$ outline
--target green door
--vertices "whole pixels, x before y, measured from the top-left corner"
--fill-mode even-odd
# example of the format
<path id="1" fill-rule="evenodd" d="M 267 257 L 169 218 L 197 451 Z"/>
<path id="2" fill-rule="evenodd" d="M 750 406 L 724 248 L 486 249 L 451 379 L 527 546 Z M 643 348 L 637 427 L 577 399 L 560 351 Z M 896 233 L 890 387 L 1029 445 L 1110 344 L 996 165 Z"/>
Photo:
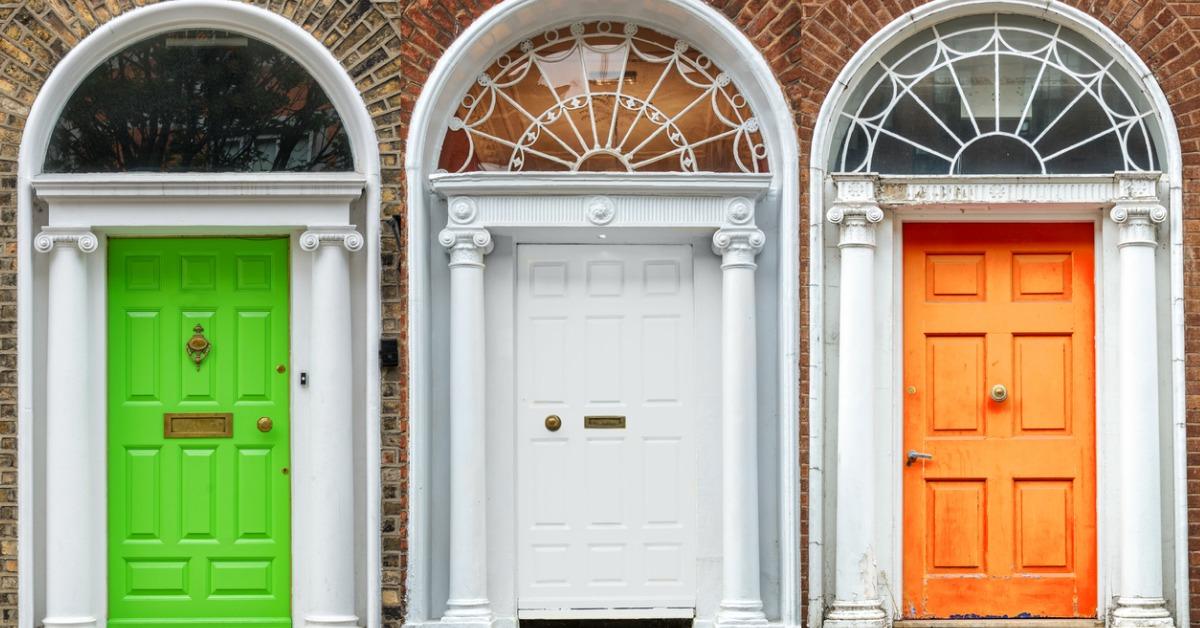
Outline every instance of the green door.
<path id="1" fill-rule="evenodd" d="M 290 626 L 289 344 L 288 243 L 286 239 L 230 239 L 114 239 L 109 241 L 108 280 L 108 573 L 110 626 Z"/>

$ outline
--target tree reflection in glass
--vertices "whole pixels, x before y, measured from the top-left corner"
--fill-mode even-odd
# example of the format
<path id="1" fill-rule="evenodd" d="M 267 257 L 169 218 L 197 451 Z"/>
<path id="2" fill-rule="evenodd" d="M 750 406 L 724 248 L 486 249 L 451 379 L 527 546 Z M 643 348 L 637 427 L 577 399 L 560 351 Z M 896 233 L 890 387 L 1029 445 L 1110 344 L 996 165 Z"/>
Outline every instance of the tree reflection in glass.
<path id="1" fill-rule="evenodd" d="M 107 59 L 83 81 L 64 108 L 51 139 L 44 171 L 63 173 L 92 172 L 193 172 L 344 171 L 353 170 L 349 141 L 339 117 L 330 100 L 310 74 L 289 56 L 265 43 L 244 36 L 211 30 L 169 32 L 140 42 Z"/>

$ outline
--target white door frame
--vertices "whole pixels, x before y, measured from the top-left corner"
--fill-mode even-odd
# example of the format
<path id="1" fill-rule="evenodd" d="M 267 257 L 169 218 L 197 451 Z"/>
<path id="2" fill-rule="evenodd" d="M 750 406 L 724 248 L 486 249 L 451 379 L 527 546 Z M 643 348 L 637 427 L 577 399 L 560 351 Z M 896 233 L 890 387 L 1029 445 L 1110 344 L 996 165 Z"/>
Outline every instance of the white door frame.
<path id="1" fill-rule="evenodd" d="M 439 241 L 451 249 L 451 338 L 467 338 L 466 347 L 486 347 L 489 356 L 486 381 L 468 385 L 456 360 L 479 361 L 478 350 L 462 353 L 452 345 L 449 357 L 449 434 L 451 458 L 459 451 L 456 439 L 478 442 L 470 451 L 486 451 L 488 473 L 455 484 L 453 470 L 464 466 L 451 459 L 448 524 L 451 547 L 469 547 L 488 558 L 481 564 L 450 558 L 448 571 L 449 589 L 438 594 L 451 598 L 442 621 L 465 625 L 510 625 L 516 620 L 515 557 L 515 497 L 513 408 L 514 374 L 503 366 L 514 358 L 514 300 L 513 259 L 516 245 L 537 243 L 692 244 L 697 261 L 702 257 L 698 245 L 724 252 L 724 270 L 716 270 L 717 256 L 697 274 L 696 297 L 709 305 L 762 316 L 763 303 L 773 303 L 775 294 L 737 302 L 737 271 L 751 264 L 747 278 L 754 279 L 753 260 L 763 243 L 763 233 L 755 226 L 756 206 L 765 224 L 775 224 L 762 208 L 772 175 L 570 174 L 477 173 L 433 176 L 430 183 L 434 191 L 447 199 L 447 225 Z M 702 482 L 700 510 L 724 518 L 727 531 L 758 518 L 759 463 L 756 455 L 739 460 L 738 442 L 754 443 L 765 439 L 752 424 L 774 425 L 769 404 L 755 402 L 762 389 L 752 373 L 771 364 L 770 358 L 746 361 L 740 355 L 772 336 L 769 330 L 714 334 L 726 338 L 723 353 L 708 352 L 725 373 L 719 379 L 725 411 L 717 414 L 724 433 L 721 470 L 724 480 Z M 736 534 L 737 542 L 719 541 L 709 550 L 727 566 L 725 575 L 712 571 L 716 584 L 702 582 L 697 601 L 705 623 L 729 616 L 728 600 L 745 585 L 747 602 L 760 597 L 760 575 L 757 567 L 731 575 L 728 569 L 750 559 L 756 566 L 760 558 L 757 523 L 751 523 L 754 534 Z M 489 269 L 485 296 L 459 302 L 455 271 L 463 247 L 477 251 L 474 263 L 488 264 L 488 255 L 498 255 L 498 267 Z M 486 425 L 486 435 L 462 426 L 455 403 L 486 397 L 486 415 L 472 425 Z M 454 321 L 468 307 L 481 307 L 488 336 L 475 338 L 470 327 L 459 328 Z M 480 507 L 486 500 L 488 520 L 472 533 L 455 536 L 461 518 L 483 517 Z M 739 415 L 751 420 L 749 429 L 728 430 Z M 740 324 L 748 318 L 736 314 L 719 318 Z M 749 415 L 740 415 L 739 404 L 749 401 Z M 733 611 L 762 615 L 758 608 L 737 609 Z M 776 232 L 772 227 L 766 246 L 783 248 L 770 240 Z"/>
<path id="2" fill-rule="evenodd" d="M 756 46 L 724 16 L 700 0 L 611 0 L 603 3 L 561 2 L 554 0 L 505 0 L 477 18 L 449 48 L 435 66 L 415 107 L 406 151 L 409 294 L 409 504 L 412 514 L 408 528 L 407 624 L 416 625 L 438 620 L 434 555 L 441 550 L 435 541 L 432 486 L 436 482 L 433 445 L 434 420 L 439 358 L 435 353 L 434 297 L 441 288 L 432 281 L 432 264 L 442 264 L 435 236 L 444 223 L 444 203 L 429 190 L 429 177 L 436 172 L 446 127 L 463 95 L 490 62 L 532 33 L 579 20 L 633 21 L 702 45 L 707 55 L 733 78 L 760 122 L 773 178 L 760 214 L 769 211 L 778 217 L 779 257 L 774 285 L 778 306 L 772 317 L 776 331 L 770 374 L 779 384 L 769 404 L 778 420 L 778 432 L 765 441 L 777 448 L 777 504 L 778 552 L 763 556 L 764 571 L 778 574 L 778 621 L 787 626 L 801 626 L 800 561 L 799 368 L 799 267 L 800 233 L 799 146 L 790 106 L 774 74 Z"/>
<path id="3" fill-rule="evenodd" d="M 377 349 L 380 328 L 379 253 L 380 163 L 374 125 L 355 84 L 327 48 L 293 22 L 262 8 L 223 0 L 182 0 L 134 9 L 102 25 L 72 49 L 54 69 L 29 112 L 18 160 L 17 205 L 18 395 L 19 535 L 19 625 L 30 628 L 45 614 L 44 567 L 44 490 L 36 469 L 44 458 L 45 368 L 45 302 L 47 291 L 45 262 L 34 253 L 34 238 L 50 219 L 125 235 L 228 235 L 252 233 L 298 233 L 300 229 L 325 223 L 348 226 L 351 220 L 361 225 L 361 252 L 351 258 L 354 374 L 355 457 L 362 460 L 353 473 L 362 507 L 355 516 L 353 605 L 360 621 L 373 628 L 380 623 L 380 395 Z M 341 117 L 351 143 L 356 172 L 339 175 L 252 174 L 163 176 L 115 175 L 41 178 L 42 163 L 60 112 L 76 88 L 98 64 L 129 45 L 154 35 L 181 28 L 210 28 L 243 33 L 279 48 L 307 69 L 326 92 Z M 101 527 L 90 543 L 92 566 L 100 566 L 91 592 L 79 592 L 101 626 L 104 622 L 107 594 L 105 549 L 108 543 Z M 293 355 L 303 355 L 308 339 L 296 333 L 299 308 L 293 307 Z M 292 602 L 297 626 L 304 625 L 304 593 Z M 102 497 L 106 474 L 103 467 L 93 478 Z M 79 207 L 72 218 L 55 211 L 55 205 Z M 293 589 L 305 587 L 305 572 L 293 573 Z M 137 211 L 160 204 L 152 219 Z M 96 276 L 93 262 L 92 285 L 103 286 L 103 272 Z M 103 452 L 103 430 L 98 430 L 95 451 Z M 294 484 L 293 509 L 297 506 L 302 488 Z M 294 297 L 306 293 L 303 285 L 293 283 Z M 215 212 L 177 211 L 189 205 L 191 210 L 207 207 Z M 106 521 L 103 499 L 96 521 Z M 75 228 L 69 237 L 79 238 L 85 231 Z M 303 274 L 293 266 L 293 282 Z M 293 554 L 298 565 L 303 559 L 298 551 Z M 291 206 L 301 211 L 286 216 Z M 123 198 L 134 206 L 120 207 Z M 293 246 L 293 263 L 299 259 Z"/>
<path id="4" fill-rule="evenodd" d="M 1171 472 L 1175 491 L 1161 500 L 1175 522 L 1164 544 L 1174 546 L 1173 564 L 1173 614 L 1182 621 L 1189 616 L 1187 533 L 1186 457 L 1183 291 L 1183 231 L 1182 158 L 1176 126 L 1168 102 L 1150 70 L 1129 45 L 1096 18 L 1055 0 L 934 0 L 899 17 L 871 37 L 841 71 L 824 100 L 816 121 L 809 163 L 809 258 L 812 281 L 809 287 L 810 372 L 810 458 L 808 623 L 820 627 L 832 596 L 832 533 L 826 531 L 834 520 L 826 510 L 836 501 L 829 491 L 833 475 L 823 462 L 830 459 L 824 425 L 829 421 L 828 380 L 836 380 L 822 350 L 830 332 L 824 296 L 828 283 L 826 268 L 830 233 L 824 212 L 834 204 L 836 193 L 829 168 L 837 119 L 859 76 L 893 45 L 933 24 L 964 15 L 1001 12 L 1030 15 L 1063 24 L 1088 38 L 1115 57 L 1134 77 L 1154 108 L 1162 128 L 1163 179 L 1157 194 L 1168 213 L 1158 245 L 1167 253 L 1160 256 L 1160 299 L 1169 303 L 1160 325 L 1160 374 L 1167 383 L 1160 404 L 1164 425 L 1169 424 L 1170 457 L 1162 462 Z M 896 214 L 936 212 L 939 205 L 958 221 L 962 206 L 981 208 L 1024 200 L 1042 203 L 1050 216 L 1074 214 L 1078 203 L 1094 203 L 1095 213 L 1118 197 L 1111 178 L 1089 178 L 1035 177 L 984 177 L 916 177 L 880 178 L 881 199 L 898 196 L 906 200 Z M 1099 574 L 1115 572 L 1115 547 L 1108 547 L 1100 530 Z M 899 484 L 880 484 L 900 501 Z M 1103 585 L 1099 591 L 1102 609 L 1111 602 Z M 901 503 L 880 504 L 891 517 Z M 1097 469 L 1098 491 L 1105 482 L 1104 467 Z M 1110 285 L 1098 287 L 1097 310 L 1102 308 L 1100 291 L 1115 289 Z M 1105 435 L 1098 429 L 1098 447 Z M 1098 369 L 1104 354 L 1097 352 Z M 1111 530 L 1115 524 L 1097 523 Z M 1104 507 L 1098 494 L 1098 508 Z M 881 416 L 891 416 L 889 408 Z"/>

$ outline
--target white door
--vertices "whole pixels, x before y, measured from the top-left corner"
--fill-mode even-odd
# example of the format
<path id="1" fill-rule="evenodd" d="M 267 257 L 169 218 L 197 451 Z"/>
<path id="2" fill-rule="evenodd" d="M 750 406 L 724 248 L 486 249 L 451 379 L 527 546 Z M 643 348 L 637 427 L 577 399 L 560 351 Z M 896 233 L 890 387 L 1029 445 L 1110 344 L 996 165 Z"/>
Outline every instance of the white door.
<path id="1" fill-rule="evenodd" d="M 695 606 L 697 484 L 692 355 L 694 306 L 691 246 L 518 245 L 517 332 L 518 597 L 521 616 L 621 616 L 674 616 Z M 557 431 L 546 426 L 551 414 L 562 420 Z"/>

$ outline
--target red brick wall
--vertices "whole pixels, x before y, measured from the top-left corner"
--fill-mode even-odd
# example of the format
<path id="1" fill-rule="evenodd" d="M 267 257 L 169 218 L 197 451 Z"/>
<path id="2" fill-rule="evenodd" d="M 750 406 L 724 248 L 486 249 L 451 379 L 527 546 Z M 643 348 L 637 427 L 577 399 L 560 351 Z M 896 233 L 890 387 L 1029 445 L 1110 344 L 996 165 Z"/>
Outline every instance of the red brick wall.
<path id="1" fill-rule="evenodd" d="M 48 73 L 71 47 L 110 18 L 145 2 L 141 0 L 0 0 L 0 558 L 0 625 L 16 625 L 16 417 L 15 196 L 16 158 L 26 114 Z M 359 86 L 376 123 L 383 161 L 383 208 L 385 216 L 404 213 L 403 153 L 408 121 L 426 77 L 441 54 L 459 33 L 496 0 L 259 0 L 255 2 L 292 20 L 326 43 Z M 1131 45 L 1154 71 L 1173 108 L 1183 145 L 1185 166 L 1186 309 L 1187 315 L 1189 544 L 1191 569 L 1192 623 L 1200 624 L 1200 186 L 1200 45 L 1200 0 L 1072 0 L 1068 3 L 1100 19 Z M 919 0 L 709 0 L 760 48 L 790 98 L 805 164 L 816 114 L 831 83 L 857 48 L 884 25 L 917 5 Z M 386 626 L 399 626 L 403 615 L 405 561 L 407 413 L 402 367 L 383 373 L 383 597 Z M 384 333 L 400 336 L 407 325 L 403 257 L 385 228 L 383 259 Z M 808 416 L 801 417 L 801 466 L 807 466 Z M 807 369 L 801 368 L 802 409 L 807 407 Z M 801 250 L 801 283 L 808 283 L 807 250 Z M 801 366 L 808 362 L 808 333 L 802 330 Z M 802 181 L 801 223 L 807 211 L 807 181 Z M 802 320 L 807 320 L 807 298 L 801 301 Z M 807 523 L 802 528 L 802 542 L 807 546 Z M 807 480 L 803 480 L 802 499 L 807 501 Z"/>

